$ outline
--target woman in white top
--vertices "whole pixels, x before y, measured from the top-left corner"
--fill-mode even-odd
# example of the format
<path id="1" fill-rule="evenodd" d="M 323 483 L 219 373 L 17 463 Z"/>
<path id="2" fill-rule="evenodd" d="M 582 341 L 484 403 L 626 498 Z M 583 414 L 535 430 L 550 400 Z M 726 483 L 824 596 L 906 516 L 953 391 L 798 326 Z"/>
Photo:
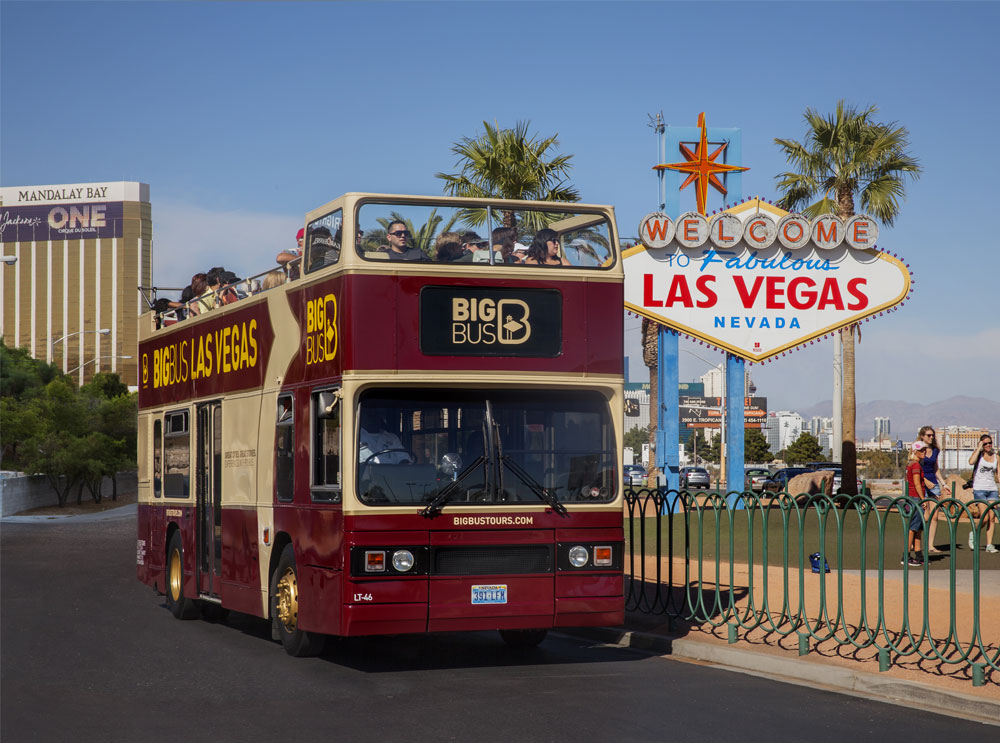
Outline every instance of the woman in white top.
<path id="1" fill-rule="evenodd" d="M 992 543 L 997 516 L 996 509 L 986 511 L 987 506 L 992 503 L 997 503 L 1000 497 L 998 465 L 1000 461 L 994 449 L 992 436 L 985 434 L 980 437 L 979 445 L 970 457 L 969 464 L 973 466 L 972 486 L 974 499 L 970 506 L 970 510 L 977 519 L 985 512 L 985 518 L 980 519 L 980 523 L 971 530 L 969 536 L 969 549 L 975 549 L 975 533 L 986 523 L 986 551 L 992 553 L 1000 551 Z"/>

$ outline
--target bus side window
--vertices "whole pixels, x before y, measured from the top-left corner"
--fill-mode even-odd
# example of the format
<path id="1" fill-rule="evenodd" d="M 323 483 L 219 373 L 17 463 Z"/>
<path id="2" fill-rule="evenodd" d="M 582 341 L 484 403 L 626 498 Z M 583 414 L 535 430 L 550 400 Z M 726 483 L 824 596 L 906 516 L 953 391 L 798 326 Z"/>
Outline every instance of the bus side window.
<path id="1" fill-rule="evenodd" d="M 178 411 L 165 414 L 164 451 L 164 467 L 163 492 L 166 497 L 187 498 L 190 492 L 190 436 L 188 411 Z"/>
<path id="2" fill-rule="evenodd" d="M 311 406 L 313 438 L 311 444 L 312 472 L 312 500 L 338 502 L 341 498 L 341 416 L 339 390 L 325 390 L 313 393 Z"/>
<path id="3" fill-rule="evenodd" d="M 275 447 L 275 473 L 274 478 L 276 499 L 282 502 L 289 502 L 293 500 L 294 490 L 294 452 L 295 446 L 293 400 L 292 395 L 285 395 L 278 398 L 277 411 Z"/>
<path id="4" fill-rule="evenodd" d="M 153 425 L 153 489 L 154 497 L 159 498 L 162 494 L 162 460 L 163 452 L 162 429 L 162 420 L 156 419 Z"/>

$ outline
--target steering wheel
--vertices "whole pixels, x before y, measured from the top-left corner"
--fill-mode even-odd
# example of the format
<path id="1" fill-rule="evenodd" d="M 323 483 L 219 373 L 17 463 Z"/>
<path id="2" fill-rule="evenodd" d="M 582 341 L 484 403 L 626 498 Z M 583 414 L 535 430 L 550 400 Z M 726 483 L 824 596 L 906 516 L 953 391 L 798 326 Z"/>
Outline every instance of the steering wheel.
<path id="1" fill-rule="evenodd" d="M 359 473 L 358 477 L 359 481 L 363 481 L 366 472 L 366 468 L 378 457 L 385 454 L 395 452 L 400 452 L 404 453 L 409 457 L 409 461 L 404 464 L 412 465 L 417 462 L 417 455 L 410 450 L 403 448 L 387 448 L 376 452 L 367 457 L 359 469 Z"/>

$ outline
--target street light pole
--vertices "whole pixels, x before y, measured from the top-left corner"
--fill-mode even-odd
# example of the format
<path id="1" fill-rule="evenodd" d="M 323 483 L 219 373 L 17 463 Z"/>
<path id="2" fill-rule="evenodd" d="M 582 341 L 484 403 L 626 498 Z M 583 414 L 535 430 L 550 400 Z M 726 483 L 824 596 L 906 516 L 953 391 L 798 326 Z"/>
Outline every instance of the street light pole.
<path id="1" fill-rule="evenodd" d="M 54 356 L 54 348 L 56 344 L 74 336 L 90 333 L 95 333 L 101 335 L 107 335 L 111 332 L 109 328 L 101 328 L 92 330 L 89 329 L 81 330 L 66 334 L 50 342 L 47 362 L 51 363 Z"/>
<path id="2" fill-rule="evenodd" d="M 84 368 L 89 365 L 95 363 L 101 359 L 129 359 L 134 358 L 130 355 L 102 355 L 94 358 L 72 369 L 66 371 L 66 374 L 70 374 Z"/>

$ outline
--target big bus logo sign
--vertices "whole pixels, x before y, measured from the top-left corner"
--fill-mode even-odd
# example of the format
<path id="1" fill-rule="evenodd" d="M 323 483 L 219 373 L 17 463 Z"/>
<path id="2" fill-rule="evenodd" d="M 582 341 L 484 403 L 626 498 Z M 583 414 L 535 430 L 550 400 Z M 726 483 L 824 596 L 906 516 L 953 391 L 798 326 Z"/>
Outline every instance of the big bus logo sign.
<path id="1" fill-rule="evenodd" d="M 153 389 L 229 374 L 256 367 L 258 359 L 257 319 L 250 319 L 249 321 L 232 323 L 166 344 L 152 351 L 152 383 Z M 142 363 L 144 385 L 148 378 L 148 353 L 143 353 Z"/>
<path id="2" fill-rule="evenodd" d="M 312 365 L 332 361 L 336 355 L 338 341 L 337 328 L 337 302 L 334 294 L 329 293 L 324 296 L 308 300 L 306 311 L 306 365 Z"/>
<path id="3" fill-rule="evenodd" d="M 527 303 L 519 299 L 502 299 L 498 301 L 485 297 L 481 299 L 460 297 L 452 297 L 451 327 L 452 340 L 456 345 L 469 344 L 522 344 L 531 337 L 531 326 L 528 320 L 530 309 Z"/>
<path id="4" fill-rule="evenodd" d="M 561 353 L 561 335 L 562 296 L 557 290 L 518 289 L 454 286 L 424 286 L 420 294 L 420 344 L 422 353 L 432 355 L 554 357 Z"/>

